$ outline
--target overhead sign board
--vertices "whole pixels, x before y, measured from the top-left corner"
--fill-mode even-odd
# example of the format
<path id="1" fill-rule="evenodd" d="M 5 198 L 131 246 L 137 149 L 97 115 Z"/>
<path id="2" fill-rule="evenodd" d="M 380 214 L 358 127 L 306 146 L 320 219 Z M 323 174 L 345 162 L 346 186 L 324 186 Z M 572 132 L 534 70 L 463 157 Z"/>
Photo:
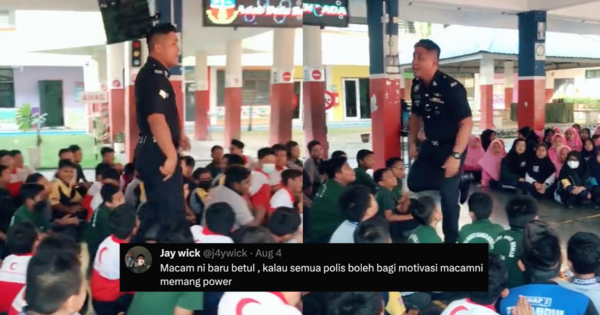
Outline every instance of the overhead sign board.
<path id="1" fill-rule="evenodd" d="M 78 101 L 81 103 L 108 103 L 108 93 L 106 92 L 80 92 L 78 95 Z"/>
<path id="2" fill-rule="evenodd" d="M 203 20 L 203 25 L 210 27 L 270 27 L 299 28 L 303 26 L 303 10 L 302 1 L 298 0 L 206 0 L 202 0 Z"/>
<path id="3" fill-rule="evenodd" d="M 349 21 L 348 0 L 305 0 L 303 3 L 303 24 L 306 25 L 320 26 L 337 27 L 348 27 Z"/>

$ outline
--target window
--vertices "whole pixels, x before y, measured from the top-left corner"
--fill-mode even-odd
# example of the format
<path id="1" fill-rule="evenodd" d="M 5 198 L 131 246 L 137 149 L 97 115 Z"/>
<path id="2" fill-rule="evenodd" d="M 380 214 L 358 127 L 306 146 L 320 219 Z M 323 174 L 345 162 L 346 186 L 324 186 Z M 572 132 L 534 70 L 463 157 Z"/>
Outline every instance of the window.
<path id="1" fill-rule="evenodd" d="M 242 105 L 270 105 L 270 70 L 244 70 L 242 76 Z M 225 106 L 225 70 L 218 70 L 216 75 L 217 79 L 217 106 Z"/>
<path id="2" fill-rule="evenodd" d="M 0 68 L 0 108 L 14 108 L 15 106 L 14 78 L 14 73 L 12 68 Z"/>
<path id="3" fill-rule="evenodd" d="M 11 30 L 15 28 L 15 11 L 1 10 L 0 11 L 0 30 Z"/>
<path id="4" fill-rule="evenodd" d="M 600 78 L 600 69 L 596 69 L 592 70 L 586 70 L 585 73 L 585 78 L 588 79 L 593 79 Z"/>

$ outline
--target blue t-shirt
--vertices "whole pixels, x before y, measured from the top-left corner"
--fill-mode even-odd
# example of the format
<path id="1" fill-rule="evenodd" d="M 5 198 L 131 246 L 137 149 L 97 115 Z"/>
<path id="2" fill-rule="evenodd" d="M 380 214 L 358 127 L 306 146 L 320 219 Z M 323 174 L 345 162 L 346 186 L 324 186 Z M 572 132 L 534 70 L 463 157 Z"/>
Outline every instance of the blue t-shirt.
<path id="1" fill-rule="evenodd" d="M 588 297 L 580 293 L 572 291 L 559 285 L 554 282 L 547 282 L 543 283 L 535 283 L 511 288 L 507 297 L 501 300 L 499 309 L 500 315 L 512 315 L 512 310 L 517 303 L 519 296 L 526 296 L 534 310 L 533 314 L 562 315 L 598 315 L 596 309 Z"/>

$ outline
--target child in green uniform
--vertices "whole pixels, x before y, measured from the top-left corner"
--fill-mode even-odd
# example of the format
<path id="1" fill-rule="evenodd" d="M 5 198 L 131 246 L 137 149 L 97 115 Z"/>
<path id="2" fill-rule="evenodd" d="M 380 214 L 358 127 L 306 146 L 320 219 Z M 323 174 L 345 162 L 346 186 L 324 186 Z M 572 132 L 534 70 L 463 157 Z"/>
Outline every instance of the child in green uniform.
<path id="1" fill-rule="evenodd" d="M 113 233 L 109 220 L 109 216 L 112 211 L 125 203 L 124 195 L 118 186 L 110 184 L 104 184 L 102 187 L 100 192 L 103 202 L 94 212 L 86 231 L 86 235 L 85 240 L 88 245 L 88 250 L 90 259 L 93 263 L 96 252 L 101 243 L 109 236 Z"/>
<path id="2" fill-rule="evenodd" d="M 24 221 L 32 222 L 37 228 L 40 233 L 47 233 L 51 228 L 51 224 L 47 217 L 43 213 L 48 201 L 45 198 L 45 187 L 41 185 L 29 183 L 22 186 L 19 194 L 23 201 L 22 206 L 16 210 L 11 220 L 11 226 Z M 66 217 L 55 219 L 53 223 L 60 225 L 77 225 L 79 221 L 76 217 Z"/>
<path id="3" fill-rule="evenodd" d="M 524 229 L 527 223 L 532 220 L 537 219 L 538 209 L 537 201 L 531 197 L 527 196 L 515 196 L 506 204 L 506 212 L 510 229 L 502 232 L 497 236 L 492 253 L 499 256 L 504 262 L 508 273 L 508 287 L 511 288 L 525 284 L 525 280 L 522 270 L 518 267 L 519 253 L 522 249 L 522 241 L 524 233 Z"/>
<path id="4" fill-rule="evenodd" d="M 391 170 L 392 173 L 395 177 L 397 181 L 397 185 L 392 189 L 392 196 L 397 206 L 399 204 L 403 194 L 403 180 L 406 174 L 405 175 L 404 163 L 402 159 L 398 157 L 392 157 L 386 161 L 386 167 Z"/>
<path id="5" fill-rule="evenodd" d="M 490 221 L 490 217 L 493 207 L 493 201 L 490 195 L 482 192 L 476 192 L 470 195 L 468 202 L 469 208 L 469 214 L 473 220 L 472 223 L 464 225 L 459 233 L 459 243 L 488 243 L 490 252 L 493 250 L 496 237 L 505 229 L 499 224 L 493 223 Z"/>
<path id="6" fill-rule="evenodd" d="M 193 315 L 195 311 L 203 310 L 204 300 L 204 292 L 136 292 L 130 305 L 127 311 L 128 315 L 166 314 Z M 157 243 L 177 243 L 181 244 L 183 243 L 194 244 L 194 239 L 190 230 L 184 223 L 178 222 L 174 222 L 161 227 L 158 233 Z"/>
<path id="7" fill-rule="evenodd" d="M 376 198 L 379 208 L 380 215 L 390 222 L 392 238 L 398 242 L 402 240 L 405 232 L 409 233 L 418 226 L 411 215 L 404 206 L 405 203 L 396 202 L 394 198 L 394 189 L 397 187 L 398 181 L 392 170 L 386 168 L 376 170 L 373 176 L 379 187 L 377 191 Z"/>
<path id="8" fill-rule="evenodd" d="M 372 193 L 375 194 L 377 189 L 377 185 L 373 178 L 366 172 L 371 169 L 372 169 L 375 163 L 374 160 L 374 156 L 373 152 L 368 150 L 363 149 L 358 151 L 357 156 L 358 167 L 354 169 L 356 179 L 353 184 L 356 185 L 361 185 L 370 188 Z"/>
<path id="9" fill-rule="evenodd" d="M 381 217 L 374 217 L 360 223 L 355 230 L 354 235 L 354 243 L 366 243 L 370 244 L 385 243 L 392 243 L 392 238 L 391 238 L 389 222 Z"/>
<path id="10" fill-rule="evenodd" d="M 415 229 L 409 237 L 407 243 L 443 243 L 435 228 L 435 226 L 442 220 L 442 214 L 433 198 L 429 196 L 423 196 L 416 200 L 412 201 L 409 207 L 411 213 L 414 219 L 421 225 Z"/>
<path id="11" fill-rule="evenodd" d="M 345 219 L 341 212 L 339 206 L 339 199 L 346 190 L 348 185 L 354 182 L 356 178 L 354 172 L 347 162 L 347 158 L 343 157 L 339 157 L 321 162 L 321 167 L 326 174 L 327 178 L 314 197 L 309 217 L 310 225 L 310 229 L 309 233 L 311 242 L 318 243 L 328 243 L 332 234 Z"/>

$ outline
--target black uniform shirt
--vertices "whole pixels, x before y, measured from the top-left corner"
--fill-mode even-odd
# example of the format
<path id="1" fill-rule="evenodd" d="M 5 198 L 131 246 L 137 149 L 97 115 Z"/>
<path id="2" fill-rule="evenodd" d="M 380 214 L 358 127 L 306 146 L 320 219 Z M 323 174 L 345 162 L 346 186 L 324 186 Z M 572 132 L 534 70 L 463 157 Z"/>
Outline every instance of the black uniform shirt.
<path id="1" fill-rule="evenodd" d="M 148 117 L 153 114 L 163 114 L 169 127 L 174 144 L 178 146 L 181 132 L 179 116 L 176 100 L 175 92 L 168 78 L 170 75 L 166 67 L 150 56 L 146 63 L 140 70 L 136 78 L 135 90 L 137 121 L 141 136 L 153 136 L 148 121 Z"/>
<path id="2" fill-rule="evenodd" d="M 413 79 L 411 96 L 412 102 L 411 112 L 419 116 L 423 120 L 425 134 L 428 140 L 440 142 L 454 142 L 456 138 L 459 128 L 459 123 L 464 119 L 472 116 L 471 110 L 468 102 L 466 90 L 462 84 L 455 79 L 438 70 L 428 86 L 417 78 Z"/>

